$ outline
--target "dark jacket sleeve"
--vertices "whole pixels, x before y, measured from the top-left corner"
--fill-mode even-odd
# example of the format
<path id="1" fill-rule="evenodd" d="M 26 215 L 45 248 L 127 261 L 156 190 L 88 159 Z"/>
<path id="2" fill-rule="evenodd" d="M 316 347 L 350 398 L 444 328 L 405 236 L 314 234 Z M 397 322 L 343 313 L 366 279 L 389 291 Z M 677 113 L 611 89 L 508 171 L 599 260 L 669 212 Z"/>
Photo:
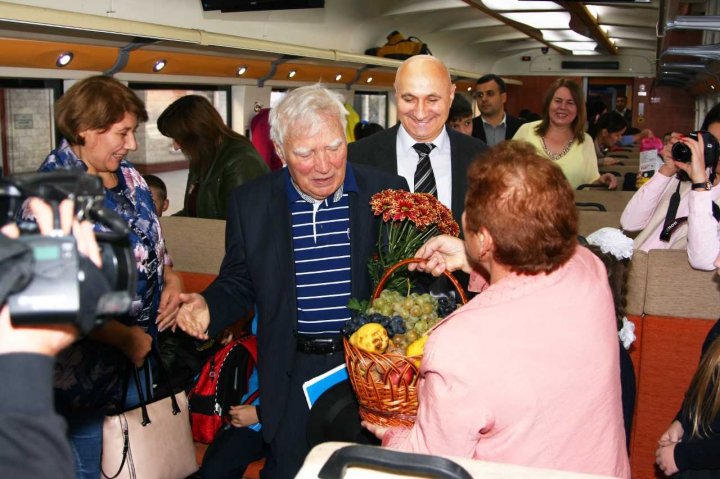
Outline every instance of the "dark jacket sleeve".
<path id="1" fill-rule="evenodd" d="M 720 469 L 720 417 L 716 417 L 711 428 L 713 432 L 710 438 L 695 438 L 689 437 L 692 425 L 689 419 L 683 412 L 684 402 L 675 419 L 681 422 L 685 433 L 682 441 L 675 446 L 674 457 L 676 464 L 680 471 L 689 470 Z M 702 347 L 702 356 L 705 355 L 712 342 L 720 336 L 720 320 L 718 320 L 708 333 Z M 712 387 L 717 391 L 718 385 L 713 383 Z"/>
<path id="2" fill-rule="evenodd" d="M 69 444 L 66 437 L 66 426 L 64 420 L 54 411 L 52 390 L 53 358 L 37 354 L 16 353 L 0 355 L 0 441 L 0 478 L 74 478 L 73 460 Z"/>

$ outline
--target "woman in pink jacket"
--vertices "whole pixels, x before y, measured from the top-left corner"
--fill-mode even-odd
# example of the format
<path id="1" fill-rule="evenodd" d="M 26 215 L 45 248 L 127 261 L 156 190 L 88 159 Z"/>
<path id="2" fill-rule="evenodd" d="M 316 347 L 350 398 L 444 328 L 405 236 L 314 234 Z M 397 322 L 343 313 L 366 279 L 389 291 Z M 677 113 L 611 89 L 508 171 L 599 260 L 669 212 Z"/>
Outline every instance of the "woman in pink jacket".
<path id="1" fill-rule="evenodd" d="M 632 232 L 642 230 L 635 239 L 634 248 L 646 251 L 653 249 L 687 249 L 690 265 L 695 269 L 712 270 L 720 265 L 720 208 L 715 204 L 720 203 L 720 178 L 717 174 L 717 167 L 706 168 L 705 157 L 710 154 L 703 144 L 690 138 L 677 135 L 665 147 L 662 153 L 664 163 L 648 182 L 637 191 L 625 208 L 621 217 L 621 224 L 624 230 Z M 709 111 L 700 129 L 708 131 L 716 138 L 720 138 L 720 103 Z M 672 145 L 679 141 L 686 143 L 692 154 L 691 161 L 687 163 L 675 161 L 671 154 Z M 667 217 L 673 196 L 677 192 L 679 196 L 675 213 L 668 221 Z"/>
<path id="2" fill-rule="evenodd" d="M 577 220 L 573 192 L 559 167 L 539 156 L 531 145 L 523 142 L 507 142 L 492 148 L 471 166 L 468 173 L 468 189 L 463 217 L 464 245 L 458 238 L 438 237 L 427 243 L 417 254 L 428 259 L 422 269 L 437 274 L 447 268 L 484 276 L 488 282 L 483 292 L 431 331 L 420 367 L 418 419 L 412 428 L 388 428 L 366 425 L 388 447 L 408 451 L 440 455 L 452 455 L 528 466 L 630 478 L 621 407 L 616 321 L 605 269 L 599 259 L 586 249 L 577 245 Z"/>

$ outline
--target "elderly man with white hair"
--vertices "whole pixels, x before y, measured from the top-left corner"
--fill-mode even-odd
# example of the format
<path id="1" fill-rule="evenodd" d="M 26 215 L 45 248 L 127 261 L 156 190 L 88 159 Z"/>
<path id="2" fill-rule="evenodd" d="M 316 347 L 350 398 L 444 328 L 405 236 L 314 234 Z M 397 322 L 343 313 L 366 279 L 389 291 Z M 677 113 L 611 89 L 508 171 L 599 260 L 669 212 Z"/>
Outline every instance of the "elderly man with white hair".
<path id="1" fill-rule="evenodd" d="M 371 285 L 367 265 L 377 237 L 377 225 L 369 206 L 370 196 L 386 188 L 408 189 L 403 178 L 367 167 L 347 164 L 346 113 L 341 95 L 315 84 L 291 91 L 270 113 L 271 138 L 286 168 L 259 178 L 234 190 L 229 205 L 226 230 L 226 253 L 217 279 L 201 294 L 181 295 L 183 305 L 177 319 L 178 327 L 198 338 L 212 337 L 256 307 L 258 315 L 258 364 L 262 402 L 260 417 L 264 439 L 270 444 L 270 454 L 263 474 L 264 478 L 293 478 L 309 450 L 306 429 L 309 409 L 302 389 L 303 383 L 343 363 L 344 357 L 340 329 L 350 316 L 347 306 L 350 297 L 369 298 Z"/>

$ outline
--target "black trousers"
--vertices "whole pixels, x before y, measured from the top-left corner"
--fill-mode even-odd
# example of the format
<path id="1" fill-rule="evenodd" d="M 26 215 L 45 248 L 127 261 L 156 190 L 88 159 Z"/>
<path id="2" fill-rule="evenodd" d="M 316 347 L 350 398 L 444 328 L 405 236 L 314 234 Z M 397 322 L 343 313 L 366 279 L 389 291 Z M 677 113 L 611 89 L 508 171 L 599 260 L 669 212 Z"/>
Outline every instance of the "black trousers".
<path id="1" fill-rule="evenodd" d="M 266 456 L 266 445 L 262 437 L 262 433 L 246 427 L 238 428 L 230 426 L 219 431 L 215 439 L 205 453 L 201 470 L 198 472 L 199 477 L 210 479 L 240 479 L 250 463 L 258 460 Z"/>
<path id="2" fill-rule="evenodd" d="M 326 372 L 344 362 L 344 353 L 341 351 L 324 355 L 308 354 L 297 352 L 290 380 L 290 389 L 284 413 L 277 431 L 270 444 L 270 450 L 265 466 L 261 472 L 262 479 L 293 479 L 301 467 L 310 448 L 307 436 L 307 428 L 309 409 L 302 388 L 304 382 Z"/>

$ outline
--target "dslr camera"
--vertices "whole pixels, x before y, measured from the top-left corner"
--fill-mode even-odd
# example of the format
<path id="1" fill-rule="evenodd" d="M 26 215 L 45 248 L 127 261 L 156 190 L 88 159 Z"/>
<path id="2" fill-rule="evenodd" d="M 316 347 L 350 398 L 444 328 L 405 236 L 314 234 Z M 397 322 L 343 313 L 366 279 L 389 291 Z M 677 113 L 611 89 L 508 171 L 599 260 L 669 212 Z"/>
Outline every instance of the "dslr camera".
<path id="1" fill-rule="evenodd" d="M 0 225 L 13 220 L 27 198 L 36 196 L 51 205 L 54 215 L 54 234 L 41 236 L 35 223 L 20 221 L 18 225 L 21 231 L 19 241 L 28 247 L 22 264 L 14 265 L 31 274 L 17 275 L 7 300 L 13 324 L 20 325 L 71 323 L 82 333 L 86 333 L 106 320 L 128 314 L 136 288 L 136 266 L 128 235 L 129 229 L 122 217 L 103 206 L 104 192 L 100 178 L 75 170 L 59 170 L 51 172 L 10 176 L 0 180 Z M 66 197 L 74 201 L 76 219 L 90 221 L 96 225 L 95 234 L 102 258 L 102 266 L 99 270 L 91 261 L 79 254 L 74 236 L 64 236 L 60 226 L 58 206 Z M 3 270 L 8 271 L 7 265 L 3 265 Z"/>
<path id="2" fill-rule="evenodd" d="M 706 131 L 700 130 L 688 134 L 687 136 L 697 141 L 699 137 L 702 137 L 704 146 L 703 155 L 706 168 L 711 168 L 714 173 L 720 153 L 720 145 L 714 135 Z M 692 155 L 690 148 L 685 144 L 681 142 L 676 142 L 671 149 L 671 153 L 674 160 L 685 163 L 690 163 Z"/>

